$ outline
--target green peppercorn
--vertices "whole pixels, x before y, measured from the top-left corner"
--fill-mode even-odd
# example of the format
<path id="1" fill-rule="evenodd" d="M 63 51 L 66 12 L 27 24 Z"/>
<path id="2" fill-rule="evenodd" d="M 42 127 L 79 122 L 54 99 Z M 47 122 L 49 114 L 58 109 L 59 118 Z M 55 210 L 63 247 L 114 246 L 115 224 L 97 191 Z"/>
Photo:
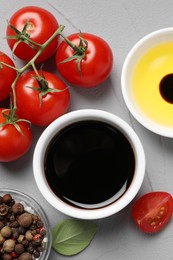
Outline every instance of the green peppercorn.
<path id="1" fill-rule="evenodd" d="M 3 247 L 4 251 L 9 253 L 13 251 L 15 246 L 15 241 L 11 239 L 9 239 L 5 240 L 5 242 L 3 243 Z"/>
<path id="2" fill-rule="evenodd" d="M 32 260 L 32 256 L 29 252 L 25 252 L 21 254 L 18 258 L 18 260 Z"/>
<path id="3" fill-rule="evenodd" d="M 12 233 L 12 229 L 8 226 L 4 226 L 1 230 L 1 235 L 5 238 L 6 238 L 10 237 Z"/>
<path id="4" fill-rule="evenodd" d="M 0 233 L 0 245 L 2 245 L 4 243 L 5 239 Z"/>
<path id="5" fill-rule="evenodd" d="M 25 236 L 26 240 L 31 241 L 33 240 L 33 236 L 31 232 L 31 230 L 28 230 L 25 234 Z"/>
<path id="6" fill-rule="evenodd" d="M 32 221 L 32 215 L 29 213 L 24 213 L 20 215 L 18 219 L 19 224 L 23 227 L 29 227 L 32 223 L 33 219 Z"/>

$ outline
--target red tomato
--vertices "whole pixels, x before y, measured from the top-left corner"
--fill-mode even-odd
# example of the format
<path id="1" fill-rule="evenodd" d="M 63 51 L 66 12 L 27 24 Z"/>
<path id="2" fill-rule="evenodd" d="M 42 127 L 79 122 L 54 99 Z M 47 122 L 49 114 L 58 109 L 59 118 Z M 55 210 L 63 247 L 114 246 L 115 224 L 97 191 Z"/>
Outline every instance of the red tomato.
<path id="1" fill-rule="evenodd" d="M 110 74 L 112 69 L 113 63 L 113 56 L 112 51 L 109 45 L 101 38 L 97 36 L 90 34 L 86 33 L 82 33 L 82 37 L 88 42 L 88 47 L 85 53 L 85 57 L 81 60 L 81 73 L 78 71 L 77 60 L 72 60 L 64 63 L 60 63 L 70 57 L 75 53 L 73 49 L 63 40 L 57 50 L 56 57 L 56 65 L 58 70 L 64 79 L 70 83 L 77 86 L 89 88 L 90 87 L 94 87 L 100 84 L 106 80 Z M 73 43 L 79 47 L 79 34 L 76 33 L 69 36 L 68 39 Z"/>
<path id="2" fill-rule="evenodd" d="M 17 123 L 20 128 L 22 133 L 19 132 L 13 124 L 7 124 L 3 126 L 0 126 L 0 161 L 2 162 L 6 162 L 13 161 L 19 158 L 25 154 L 29 149 L 31 145 L 32 141 L 32 134 L 29 126 L 27 122 L 21 121 L 23 122 L 17 122 Z M 3 115 L 2 112 L 6 108 L 0 108 L 0 124 L 1 124 L 6 121 Z M 4 113 L 8 114 L 8 111 Z"/>
<path id="3" fill-rule="evenodd" d="M 135 222 L 138 227 L 144 232 L 150 233 L 154 233 L 159 231 L 167 224 L 170 219 L 172 215 L 173 209 L 173 199 L 172 197 L 169 193 L 165 192 L 151 192 L 144 195 L 136 201 L 132 208 L 132 215 Z"/>
<path id="4" fill-rule="evenodd" d="M 35 77 L 36 75 L 34 71 L 29 71 L 21 76 L 18 81 L 16 85 L 16 93 L 17 113 L 20 118 L 24 118 L 28 120 L 33 124 L 42 126 L 46 126 L 60 116 L 67 112 L 69 106 L 70 100 L 70 94 L 66 84 L 55 75 L 48 72 L 42 71 L 44 72 L 38 71 L 41 76 L 43 73 L 49 89 L 60 90 L 62 92 L 46 92 L 44 95 L 45 87 L 44 85 L 42 91 Z M 40 96 L 40 90 L 43 94 L 42 99 Z M 37 89 L 31 89 L 35 87 Z"/>
<path id="5" fill-rule="evenodd" d="M 9 97 L 11 90 L 11 86 L 16 76 L 16 71 L 4 65 L 0 64 L 0 101 L 5 99 Z M 0 51 L 0 62 L 2 62 L 14 67 L 15 66 L 12 60 L 4 53 Z"/>
<path id="6" fill-rule="evenodd" d="M 14 26 L 17 30 L 22 31 L 29 18 L 29 24 L 28 22 L 26 33 L 30 35 L 30 39 L 37 43 L 42 44 L 58 29 L 59 25 L 57 21 L 53 15 L 49 12 L 39 7 L 33 6 L 29 6 L 22 8 L 13 14 L 9 21 L 10 24 Z M 22 41 L 17 47 L 14 52 L 16 56 L 25 61 L 29 61 L 37 52 Z M 46 60 L 53 55 L 57 48 L 58 44 L 58 37 L 56 37 L 47 47 L 43 52 L 37 59 L 37 62 L 41 62 Z M 19 40 L 15 39 L 6 38 L 10 48 L 13 49 L 14 44 Z M 8 25 L 6 33 L 7 37 L 12 35 L 16 35 L 15 31 Z"/>

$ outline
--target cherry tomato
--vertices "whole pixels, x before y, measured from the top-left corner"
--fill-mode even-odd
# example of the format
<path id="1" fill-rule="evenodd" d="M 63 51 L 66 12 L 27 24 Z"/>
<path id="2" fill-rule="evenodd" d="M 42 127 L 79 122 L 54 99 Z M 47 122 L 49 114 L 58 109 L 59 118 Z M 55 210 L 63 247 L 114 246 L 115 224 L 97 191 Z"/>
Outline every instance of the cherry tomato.
<path id="1" fill-rule="evenodd" d="M 15 124 L 7 124 L 3 126 L 0 126 L 0 161 L 2 162 L 6 162 L 13 161 L 19 158 L 25 154 L 29 149 L 31 145 L 32 141 L 32 134 L 30 129 L 29 124 L 23 121 L 19 121 L 21 122 L 16 122 L 21 131 L 21 132 L 18 131 L 14 125 Z M 0 124 L 4 123 L 6 121 L 3 115 L 2 111 L 7 110 L 4 108 L 0 108 Z M 9 114 L 9 111 L 6 111 L 5 114 Z"/>
<path id="2" fill-rule="evenodd" d="M 16 72 L 15 70 L 4 65 L 0 64 L 0 101 L 1 101 L 9 97 L 11 90 L 11 86 L 16 76 Z M 15 66 L 12 60 L 4 53 L 0 51 L 0 62 L 2 62 L 14 67 L 16 67 Z"/>
<path id="3" fill-rule="evenodd" d="M 10 18 L 9 23 L 21 32 L 28 21 L 25 35 L 28 34 L 30 35 L 30 39 L 37 43 L 42 44 L 58 29 L 59 25 L 57 21 L 53 15 L 49 12 L 39 7 L 33 6 L 28 6 L 18 10 L 18 11 L 14 13 L 12 17 Z M 28 46 L 25 42 L 21 42 L 15 49 L 14 54 L 19 58 L 25 61 L 29 61 L 36 53 L 37 51 Z M 46 60 L 53 55 L 57 48 L 58 44 L 58 37 L 56 37 L 47 47 L 40 56 L 36 60 L 37 62 L 41 62 Z M 15 31 L 8 25 L 6 33 L 7 37 L 16 35 Z M 6 38 L 10 48 L 13 49 L 14 45 L 18 40 L 14 39 Z"/>
<path id="4" fill-rule="evenodd" d="M 169 193 L 165 192 L 151 192 L 144 195 L 136 201 L 132 208 L 132 215 L 134 220 L 136 224 L 143 232 L 150 233 L 154 233 L 159 231 L 167 224 L 170 219 L 172 215 L 173 209 L 173 199 L 171 195 Z"/>
<path id="5" fill-rule="evenodd" d="M 24 118 L 28 120 L 33 124 L 42 126 L 46 126 L 60 116 L 67 112 L 69 106 L 70 100 L 70 93 L 65 83 L 61 80 L 55 75 L 51 73 L 43 71 L 37 71 L 42 76 L 42 72 L 47 83 L 43 82 L 43 84 L 38 82 L 36 78 L 36 75 L 34 71 L 29 71 L 22 75 L 19 79 L 16 85 L 16 93 L 17 113 L 20 118 Z"/>
<path id="6" fill-rule="evenodd" d="M 85 57 L 81 61 L 81 73 L 79 72 L 76 59 L 67 62 L 61 63 L 61 62 L 70 57 L 74 55 L 75 51 L 64 41 L 62 41 L 57 50 L 56 57 L 56 65 L 59 72 L 65 80 L 72 84 L 77 86 L 89 88 L 94 87 L 100 84 L 106 80 L 109 76 L 111 72 L 113 64 L 113 56 L 112 51 L 109 45 L 101 38 L 97 36 L 87 33 L 82 33 L 82 38 L 88 42 L 88 47 L 85 53 Z M 67 38 L 74 44 L 78 46 L 80 41 L 79 36 L 80 34 L 74 33 Z"/>

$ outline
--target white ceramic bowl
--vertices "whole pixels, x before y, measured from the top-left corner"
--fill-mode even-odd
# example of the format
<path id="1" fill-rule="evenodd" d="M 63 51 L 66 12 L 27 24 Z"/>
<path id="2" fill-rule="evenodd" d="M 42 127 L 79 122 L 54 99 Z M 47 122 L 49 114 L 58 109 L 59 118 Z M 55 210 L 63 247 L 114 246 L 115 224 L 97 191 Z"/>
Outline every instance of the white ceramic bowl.
<path id="1" fill-rule="evenodd" d="M 151 131 L 160 135 L 168 137 L 173 137 L 173 125 L 172 127 L 165 124 L 159 123 L 159 122 L 152 119 L 143 112 L 141 108 L 136 102 L 133 94 L 132 87 L 132 75 L 134 71 L 134 67 L 143 55 L 153 47 L 162 43 L 170 42 L 172 41 L 173 43 L 173 28 L 164 28 L 166 29 L 161 29 L 151 33 L 147 35 L 137 42 L 132 49 L 131 49 L 126 58 L 122 69 L 121 79 L 122 93 L 126 104 L 129 110 L 134 117 L 139 122 L 145 127 Z M 141 74 L 141 78 L 145 75 Z M 147 88 L 146 91 L 148 91 Z"/>
<path id="2" fill-rule="evenodd" d="M 36 145 L 33 158 L 33 169 L 35 180 L 37 184 L 40 191 L 46 200 L 55 208 L 63 213 L 72 217 L 83 219 L 98 219 L 102 218 L 107 217 L 118 212 L 131 202 L 135 196 L 138 192 L 142 184 L 145 172 L 145 157 L 142 145 L 138 137 L 131 127 L 128 124 L 118 117 L 110 113 L 104 111 L 92 109 L 82 109 L 84 110 L 79 110 L 68 113 L 60 117 L 48 126 L 44 131 L 40 137 Z M 49 144 L 53 137 L 62 129 L 68 125 L 75 122 L 81 121 L 82 120 L 99 120 L 107 123 L 114 126 L 122 132 L 129 142 L 133 150 L 135 158 L 135 170 L 133 179 L 130 186 L 124 194 L 116 201 L 107 206 L 102 207 L 97 209 L 86 209 L 80 208 L 67 204 L 55 195 L 51 189 L 48 184 L 45 176 L 44 165 L 44 160 L 46 151 Z"/>

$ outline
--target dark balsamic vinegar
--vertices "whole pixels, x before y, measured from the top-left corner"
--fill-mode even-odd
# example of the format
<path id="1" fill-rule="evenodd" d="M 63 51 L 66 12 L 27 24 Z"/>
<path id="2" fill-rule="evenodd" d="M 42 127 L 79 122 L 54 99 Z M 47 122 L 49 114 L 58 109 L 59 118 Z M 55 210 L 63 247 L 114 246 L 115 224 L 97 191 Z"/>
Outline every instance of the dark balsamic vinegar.
<path id="1" fill-rule="evenodd" d="M 80 207 L 89 207 L 94 204 L 94 208 L 100 207 L 99 204 L 108 200 L 118 194 L 117 199 L 127 190 L 133 178 L 135 165 L 135 160 L 133 150 L 126 137 L 117 129 L 105 123 L 96 121 L 84 121 L 80 122 L 74 123 L 60 131 L 51 142 L 47 150 L 45 158 L 45 173 L 48 184 L 55 194 L 63 200 L 70 204 Z M 121 187 L 125 187 L 121 193 L 120 194 Z"/>
<path id="2" fill-rule="evenodd" d="M 170 74 L 166 74 L 168 75 L 164 76 L 160 82 L 159 88 L 161 96 L 162 96 L 164 100 L 172 104 L 173 104 L 173 75 L 172 73 Z"/>

